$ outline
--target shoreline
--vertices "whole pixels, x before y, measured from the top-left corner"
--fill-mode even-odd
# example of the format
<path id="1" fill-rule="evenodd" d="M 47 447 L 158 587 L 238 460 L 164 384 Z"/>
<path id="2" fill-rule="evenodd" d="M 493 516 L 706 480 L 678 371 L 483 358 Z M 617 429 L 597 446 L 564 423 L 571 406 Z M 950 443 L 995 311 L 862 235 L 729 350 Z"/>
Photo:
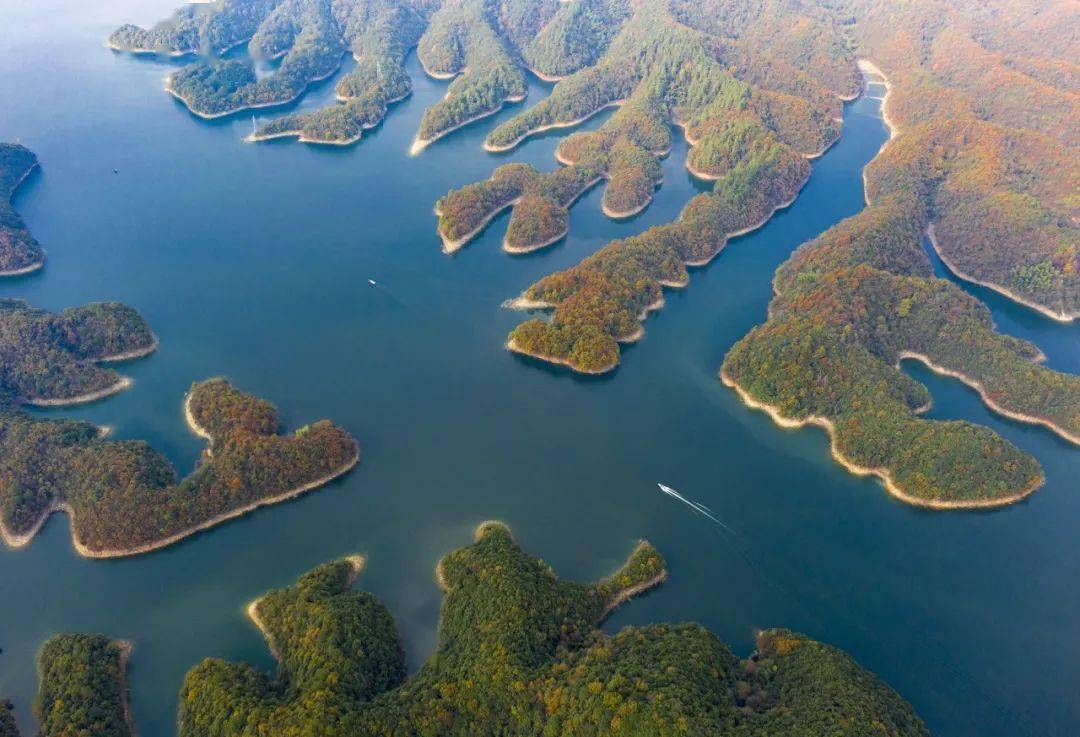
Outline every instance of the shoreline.
<path id="1" fill-rule="evenodd" d="M 684 266 L 693 268 L 705 266 L 724 250 L 731 240 L 759 229 L 769 222 L 777 212 L 791 206 L 797 200 L 799 195 L 810 179 L 809 173 L 793 197 L 787 201 L 772 208 L 759 222 L 725 235 L 723 242 L 707 257 L 701 260 L 684 262 Z M 620 363 L 621 354 L 611 366 L 595 370 L 584 370 L 577 367 L 568 360 L 529 351 L 519 346 L 511 339 L 505 344 L 508 350 L 540 360 L 565 366 L 580 373 L 595 375 L 603 374 L 615 369 Z M 549 310 L 557 308 L 557 304 L 527 299 L 523 294 L 502 303 L 504 307 L 516 310 Z M 614 338 L 621 344 L 636 342 L 644 337 L 645 332 L 644 325 L 639 323 L 638 329 L 629 335 Z M 662 292 L 661 297 L 646 307 L 638 318 L 639 322 L 643 323 L 649 312 L 660 309 L 666 304 Z M 689 283 L 689 278 L 685 282 L 679 283 L 657 280 L 663 288 L 685 288 Z"/>
<path id="2" fill-rule="evenodd" d="M 0 521 L 0 537 L 7 546 L 13 549 L 25 547 L 37 534 L 50 517 L 57 512 L 64 512 L 71 519 L 71 538 L 73 547 L 81 557 L 93 559 L 104 559 L 126 557 L 144 554 L 169 546 L 195 534 L 209 529 L 227 521 L 244 516 L 260 507 L 272 505 L 295 498 L 306 492 L 322 486 L 352 470 L 359 463 L 360 451 L 359 444 L 354 441 L 355 451 L 352 457 L 343 464 L 320 478 L 270 497 L 263 497 L 243 506 L 223 513 L 164 538 L 128 548 L 104 549 L 92 549 L 78 539 L 76 524 L 76 514 L 68 503 L 61 501 L 53 501 L 46 508 L 31 530 L 26 533 L 17 534 L 10 531 Z"/>
<path id="3" fill-rule="evenodd" d="M 514 255 L 520 255 L 530 253 L 550 246 L 565 238 L 569 235 L 569 222 L 561 234 L 540 243 L 511 246 L 504 236 L 503 247 L 504 252 Z M 602 174 L 598 174 L 595 178 L 586 183 L 583 187 L 564 207 L 569 211 L 577 201 L 606 178 Z"/>
<path id="4" fill-rule="evenodd" d="M 134 645 L 130 640 L 113 640 L 118 649 L 119 680 L 121 703 L 125 722 L 132 737 L 136 736 L 134 720 L 131 709 L 130 694 L 130 687 L 127 677 L 127 668 Z"/>
<path id="5" fill-rule="evenodd" d="M 106 40 L 105 47 L 112 51 L 120 53 L 128 53 L 141 56 L 148 55 L 158 55 L 165 56 L 169 58 L 179 58 L 191 55 L 198 55 L 196 50 L 173 51 L 164 49 L 155 49 L 143 47 L 126 47 L 115 44 L 110 40 Z M 188 2 L 200 2 L 207 3 L 215 1 L 213 0 L 188 0 Z"/>
<path id="6" fill-rule="evenodd" d="M 26 266 L 0 271 L 0 277 L 10 277 L 19 276 L 32 273 L 43 268 L 45 264 L 45 251 L 39 247 L 41 251 L 41 259 Z M 33 162 L 11 186 L 8 192 L 8 201 L 10 208 L 15 209 L 12 200 L 16 192 L 26 179 L 36 170 L 40 168 L 40 164 L 35 154 L 31 153 L 34 158 Z M 24 226 L 23 230 L 29 235 L 29 229 Z"/>
<path id="7" fill-rule="evenodd" d="M 408 156 L 417 156 L 426 148 L 440 139 L 453 132 L 478 121 L 496 114 L 504 109 L 507 103 L 516 103 L 525 100 L 525 95 L 518 97 L 507 97 L 494 108 L 476 115 L 440 132 L 433 137 L 427 139 L 415 137 L 408 151 Z"/>
<path id="8" fill-rule="evenodd" d="M 191 409 L 191 392 L 189 391 L 185 396 L 183 404 L 183 412 L 186 424 L 191 431 L 197 436 L 207 441 L 207 447 L 204 451 L 208 457 L 212 457 L 213 453 L 213 438 L 209 431 L 198 423 L 195 419 Z"/>
<path id="9" fill-rule="evenodd" d="M 654 199 L 655 192 L 657 187 L 654 187 L 653 194 L 650 194 L 646 201 L 638 207 L 625 211 L 617 211 L 611 210 L 603 201 L 601 209 L 603 214 L 609 218 L 615 220 L 623 220 L 631 218 L 643 212 L 651 205 Z"/>
<path id="10" fill-rule="evenodd" d="M 35 407 L 58 407 L 90 403 L 116 394 L 129 388 L 134 384 L 134 380 L 125 376 L 120 376 L 118 381 L 109 387 L 68 398 L 40 399 L 42 398 L 26 399 L 21 400 L 24 404 Z"/>
<path id="11" fill-rule="evenodd" d="M 897 486 L 887 469 L 862 466 L 848 459 L 837 449 L 835 425 L 829 418 L 813 415 L 800 420 L 784 417 L 776 407 L 756 400 L 721 368 L 720 377 L 724 385 L 734 389 L 744 404 L 753 409 L 764 411 L 779 426 L 786 429 L 799 429 L 811 425 L 825 429 L 830 439 L 830 453 L 834 461 L 856 476 L 873 475 L 879 479 L 889 494 L 899 500 L 914 506 L 938 510 L 955 510 L 988 509 L 1011 505 L 1027 498 L 1045 483 L 1045 475 L 1041 475 L 1031 486 L 1011 495 L 994 499 L 955 501 L 932 500 L 911 496 Z"/>
<path id="12" fill-rule="evenodd" d="M 556 83 L 564 79 L 570 75 L 550 75 L 539 71 L 533 67 L 525 66 L 524 67 L 527 71 L 532 74 L 540 80 L 546 83 Z M 568 2 L 571 0 L 559 0 L 562 2 Z"/>
<path id="13" fill-rule="evenodd" d="M 504 153 L 514 149 L 531 136 L 550 130 L 575 127 L 587 121 L 607 109 L 613 107 L 619 107 L 626 102 L 624 98 L 604 104 L 586 115 L 570 121 L 558 121 L 529 129 L 512 142 L 506 144 L 494 145 L 490 144 L 485 140 L 483 150 L 490 153 Z"/>
<path id="14" fill-rule="evenodd" d="M 1034 302 L 1013 292 L 1007 288 L 990 282 L 983 281 L 963 272 L 947 257 L 943 254 L 936 237 L 935 225 L 931 222 L 926 229 L 926 235 L 933 249 L 940 260 L 953 275 L 959 279 L 991 290 L 1013 301 L 1038 312 L 1044 316 L 1064 324 L 1068 324 L 1080 318 L 1080 311 L 1073 313 L 1056 312 L 1045 306 Z"/>
<path id="15" fill-rule="evenodd" d="M 959 269 L 940 249 L 932 221 L 926 228 L 926 234 L 936 255 L 946 267 L 956 278 L 991 290 L 1019 304 L 1034 310 L 1043 315 L 1058 322 L 1068 324 L 1080 318 L 1080 311 L 1072 313 L 1058 312 L 1019 295 L 1003 286 L 978 279 Z M 867 84 L 882 84 L 886 91 L 881 100 L 881 118 L 889 132 L 889 139 L 884 142 L 875 156 L 863 169 L 864 200 L 867 206 L 871 205 L 867 175 L 867 169 L 900 133 L 899 126 L 888 116 L 888 105 L 892 89 L 888 76 L 875 64 L 869 59 L 861 58 L 856 61 L 860 69 L 866 74 L 878 76 L 881 80 L 872 80 L 866 76 Z"/>
<path id="16" fill-rule="evenodd" d="M 899 351 L 897 362 L 897 369 L 902 361 L 906 359 L 919 361 L 935 373 L 957 379 L 976 392 L 987 407 L 996 413 L 1016 421 L 1045 427 L 1069 442 L 1080 445 L 1080 435 L 1075 435 L 1058 425 L 1050 419 L 1034 415 L 1030 415 L 1014 411 L 1003 407 L 990 398 L 982 382 L 961 372 L 952 370 L 935 363 L 927 355 L 911 351 Z"/>
<path id="17" fill-rule="evenodd" d="M 507 340 L 506 347 L 511 352 L 530 357 L 547 362 L 565 366 L 575 372 L 590 375 L 600 375 L 608 373 L 616 368 L 619 364 L 618 360 L 608 366 L 597 369 L 586 369 L 578 367 L 568 360 L 552 356 L 545 355 L 527 350 L 518 345 L 513 339 Z"/>
<path id="18" fill-rule="evenodd" d="M 551 246 L 567 237 L 569 233 L 569 225 L 567 225 L 560 233 L 539 243 L 532 243 L 518 246 L 512 245 L 504 238 L 502 248 L 504 252 L 514 255 L 524 255 Z"/>
<path id="19" fill-rule="evenodd" d="M 267 134 L 252 133 L 242 139 L 246 143 L 256 143 L 287 138 L 295 138 L 301 143 L 317 145 L 350 146 L 360 142 L 365 132 L 379 126 L 390 112 L 390 106 L 408 98 L 412 93 L 411 89 L 399 97 L 388 100 L 384 103 L 385 111 L 378 121 L 370 124 L 362 125 L 359 133 L 347 139 L 337 140 L 314 138 L 307 137 L 302 130 L 298 129 Z M 359 98 L 345 98 L 337 97 L 338 101 L 343 104 Z"/>
<path id="20" fill-rule="evenodd" d="M 183 103 L 189 112 L 205 120 L 214 120 L 237 114 L 245 111 L 277 107 L 291 104 L 301 99 L 308 91 L 311 86 L 331 77 L 341 69 L 341 58 L 334 69 L 324 75 L 308 80 L 300 91 L 289 99 L 241 106 L 233 108 L 223 112 L 213 113 L 204 113 L 194 109 L 189 100 L 173 88 L 171 83 L 174 72 L 165 78 L 164 90 Z"/>
<path id="21" fill-rule="evenodd" d="M 280 656 L 271 635 L 262 619 L 258 615 L 258 605 L 267 596 L 265 594 L 252 600 L 245 608 L 245 613 L 266 640 L 268 648 L 275 661 L 280 661 Z M 351 587 L 366 565 L 366 559 L 364 555 L 349 555 L 340 560 L 348 561 L 353 569 L 347 581 L 347 586 Z"/>
<path id="22" fill-rule="evenodd" d="M 14 269 L 0 271 L 0 277 L 11 277 L 29 274 L 40 270 L 44 267 L 45 263 L 44 259 L 41 260 L 27 266 Z"/>
<path id="23" fill-rule="evenodd" d="M 753 232 L 763 227 L 779 212 L 786 209 L 794 204 L 805 187 L 809 182 L 812 172 L 810 172 L 799 186 L 795 194 L 788 200 L 775 206 L 758 222 L 740 229 L 726 234 L 722 243 L 716 248 L 714 252 L 705 258 L 695 261 L 684 262 L 685 266 L 695 268 L 703 267 L 707 265 L 726 248 L 730 241 Z"/>
<path id="24" fill-rule="evenodd" d="M 622 589 L 608 601 L 596 624 L 597 627 L 602 623 L 620 606 L 634 598 L 659 586 L 668 579 L 668 572 L 666 567 L 652 577 L 632 586 Z M 627 560 L 632 559 L 642 547 L 646 545 L 647 541 L 641 539 Z M 622 570 L 622 566 L 612 574 L 613 575 L 598 583 L 602 584 Z"/>
<path id="25" fill-rule="evenodd" d="M 497 208 L 487 216 L 473 229 L 456 239 L 450 240 L 439 227 L 438 233 L 443 243 L 442 249 L 445 254 L 451 255 L 459 250 L 480 234 L 492 221 L 508 208 L 512 207 L 520 201 L 520 195 Z M 441 212 L 436 208 L 436 215 L 441 216 Z"/>
<path id="26" fill-rule="evenodd" d="M 156 334 L 151 333 L 151 343 L 147 346 L 116 354 L 109 355 L 95 359 L 99 363 L 111 363 L 127 361 L 147 356 L 155 352 L 159 346 L 159 340 Z"/>
<path id="27" fill-rule="evenodd" d="M 867 172 L 870 166 L 877 160 L 890 144 L 900 133 L 899 128 L 889 116 L 887 108 L 892 90 L 892 86 L 887 75 L 869 59 L 861 58 L 856 60 L 859 68 L 863 73 L 865 81 L 862 94 L 866 94 L 870 84 L 879 84 L 885 86 L 885 93 L 881 100 L 880 112 L 882 121 L 889 134 L 889 138 L 884 141 L 872 159 L 863 167 L 862 176 L 864 195 L 864 202 L 867 207 L 872 206 Z M 880 80 L 871 79 L 871 75 L 878 76 Z"/>

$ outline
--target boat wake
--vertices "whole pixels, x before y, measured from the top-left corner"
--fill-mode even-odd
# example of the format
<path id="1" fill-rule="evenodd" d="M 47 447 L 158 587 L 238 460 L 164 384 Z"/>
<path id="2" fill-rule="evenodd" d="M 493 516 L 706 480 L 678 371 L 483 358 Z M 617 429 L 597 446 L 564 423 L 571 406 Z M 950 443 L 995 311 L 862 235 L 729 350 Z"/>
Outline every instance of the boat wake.
<path id="1" fill-rule="evenodd" d="M 685 497 L 676 490 L 662 483 L 656 484 L 662 492 L 686 505 L 700 515 L 707 518 L 729 532 L 734 535 L 736 533 L 732 529 L 714 515 L 708 507 Z"/>

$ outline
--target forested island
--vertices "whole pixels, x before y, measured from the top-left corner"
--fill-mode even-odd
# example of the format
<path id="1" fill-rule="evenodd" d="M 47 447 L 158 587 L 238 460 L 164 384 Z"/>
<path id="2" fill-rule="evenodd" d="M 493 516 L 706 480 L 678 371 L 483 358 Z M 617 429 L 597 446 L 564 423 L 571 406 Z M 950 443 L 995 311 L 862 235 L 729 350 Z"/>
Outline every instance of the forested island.
<path id="1" fill-rule="evenodd" d="M 44 254 L 38 242 L 30 233 L 21 217 L 12 205 L 11 200 L 14 192 L 25 178 L 38 166 L 38 159 L 31 151 L 20 145 L 0 142 L 0 276 L 13 276 L 29 273 L 41 268 L 44 263 Z"/>
<path id="2" fill-rule="evenodd" d="M 103 558 L 133 555 L 155 550 L 263 505 L 279 502 L 318 487 L 350 470 L 359 459 L 358 443 L 347 433 L 326 420 L 303 426 L 290 436 L 279 435 L 278 413 L 271 403 L 240 391 L 223 378 L 194 383 L 184 403 L 185 416 L 193 431 L 208 440 L 209 446 L 193 473 L 178 482 L 172 464 L 143 441 L 105 441 L 98 426 L 73 420 L 46 418 L 29 414 L 9 400 L 0 405 L 0 530 L 5 543 L 13 547 L 28 544 L 53 511 L 69 513 L 75 549 L 83 556 Z"/>
<path id="3" fill-rule="evenodd" d="M 889 34 L 877 34 L 871 26 L 865 42 L 877 58 L 890 60 L 885 115 L 895 135 L 865 172 L 868 208 L 799 248 L 777 272 L 768 320 L 739 342 L 726 356 L 720 376 L 750 403 L 768 410 L 782 425 L 820 424 L 831 432 L 834 456 L 851 470 L 881 476 L 890 492 L 909 503 L 941 508 L 986 507 L 1015 502 L 1035 490 L 1044 480 L 1037 461 L 987 428 L 960 421 L 927 421 L 915 415 L 930 402 L 927 390 L 900 370 L 900 361 L 911 358 L 974 387 L 989 407 L 1010 418 L 1045 426 L 1067 440 L 1080 444 L 1080 377 L 1045 369 L 1037 346 L 996 332 L 988 309 L 950 282 L 935 278 L 921 239 L 944 223 L 950 235 L 935 238 L 944 257 L 946 239 L 959 249 L 983 248 L 966 239 L 1002 235 L 982 257 L 997 268 L 1024 268 L 1019 261 L 1039 252 L 1041 243 L 1051 243 L 1066 267 L 1054 277 L 1053 293 L 1065 299 L 1076 253 L 1065 217 L 1031 216 L 1037 209 L 1055 206 L 1053 192 L 1078 174 L 1064 166 L 1059 154 L 1069 143 L 1028 129 L 1020 136 L 1012 125 L 1022 122 L 1013 95 L 990 95 L 980 100 L 984 119 L 960 115 L 945 121 L 921 112 L 930 93 L 961 108 L 972 99 L 928 82 L 935 77 L 910 68 L 917 60 L 940 52 L 943 65 L 960 43 L 978 63 L 990 58 L 973 50 L 971 32 L 994 43 L 1020 44 L 1018 33 L 964 3 L 927 3 L 916 6 L 925 14 L 891 23 Z M 1052 61 L 1055 45 L 1020 46 L 1033 73 Z M 1034 227 L 992 229 L 985 220 L 1015 217 Z M 1022 205 L 1035 209 L 1021 215 L 1014 207 Z M 1047 192 L 1047 199 L 1032 199 L 1032 192 Z"/>
<path id="4" fill-rule="evenodd" d="M 0 393 L 5 393 L 15 402 L 40 406 L 64 405 L 96 400 L 126 388 L 132 381 L 99 364 L 112 361 L 129 360 L 149 354 L 156 349 L 157 340 L 141 315 L 130 307 L 117 303 L 94 303 L 53 314 L 33 307 L 21 299 L 0 299 Z"/>

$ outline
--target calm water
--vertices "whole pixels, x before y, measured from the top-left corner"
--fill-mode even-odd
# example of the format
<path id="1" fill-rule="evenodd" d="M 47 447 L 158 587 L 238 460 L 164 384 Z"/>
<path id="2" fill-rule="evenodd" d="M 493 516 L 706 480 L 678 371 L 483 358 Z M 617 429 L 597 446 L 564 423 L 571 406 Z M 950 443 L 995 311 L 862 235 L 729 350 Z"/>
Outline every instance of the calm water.
<path id="1" fill-rule="evenodd" d="M 748 412 L 715 378 L 725 350 L 764 316 L 772 272 L 797 244 L 862 207 L 860 171 L 885 139 L 875 100 L 861 99 L 846 108 L 844 139 L 823 158 L 798 202 L 756 234 L 738 240 L 646 323 L 647 336 L 612 377 L 587 381 L 513 356 L 501 348 L 506 334 L 522 317 L 499 306 L 544 274 L 572 265 L 604 243 L 672 218 L 697 188 L 681 167 L 686 145 L 677 143 L 655 202 L 640 218 L 616 225 L 600 215 L 598 188 L 573 209 L 568 242 L 532 257 L 512 258 L 499 251 L 506 215 L 454 259 L 441 254 L 431 207 L 437 197 L 513 159 L 552 169 L 556 137 L 540 138 L 505 157 L 483 154 L 479 143 L 505 113 L 440 141 L 415 159 L 405 155 L 424 107 L 443 94 L 444 84 L 425 79 L 411 60 L 416 93 L 361 145 L 343 150 L 241 143 L 251 116 L 200 123 L 160 90 L 170 64 L 115 55 L 102 48 L 107 32 L 122 21 L 153 22 L 176 0 L 15 0 L 5 4 L 0 31 L 0 140 L 19 140 L 39 153 L 44 168 L 19 193 L 16 203 L 49 253 L 49 267 L 37 276 L 0 283 L 0 293 L 53 309 L 108 298 L 141 309 L 162 340 L 158 354 L 122 368 L 137 384 L 118 398 L 61 413 L 115 426 L 118 438 L 145 438 L 187 470 L 201 446 L 183 427 L 179 401 L 190 382 L 220 374 L 280 405 L 287 426 L 329 417 L 360 438 L 364 455 L 356 473 L 302 499 L 263 511 L 150 556 L 112 562 L 83 561 L 72 552 L 67 518 L 55 517 L 23 551 L 0 550 L 0 693 L 17 701 L 20 724 L 31 731 L 37 647 L 57 631 L 101 631 L 136 643 L 131 675 L 136 723 L 142 737 L 172 737 L 179 684 L 186 670 L 203 657 L 219 656 L 273 666 L 264 644 L 242 613 L 246 601 L 326 560 L 360 551 L 370 558 L 361 582 L 389 605 L 402 629 L 413 668 L 433 647 L 440 596 L 431 575 L 438 556 L 469 541 L 475 524 L 490 517 L 506 520 L 523 546 L 569 577 L 592 580 L 612 570 L 644 535 L 670 561 L 670 583 L 617 613 L 608 627 L 660 620 L 699 619 L 745 655 L 757 628 L 785 625 L 846 649 L 908 697 L 938 735 L 1062 735 L 1080 721 L 1080 610 L 1077 477 L 1080 453 L 1049 433 L 996 418 L 962 385 L 910 367 L 934 391 L 934 417 L 963 417 L 990 425 L 1043 461 L 1049 481 L 1029 502 L 994 513 L 942 514 L 915 510 L 890 499 L 876 481 L 854 478 L 830 461 L 824 433 L 780 431 L 764 414 Z M 1080 333 L 989 295 L 999 326 L 1039 342 L 1056 368 L 1080 372 Z M 657 491 L 658 480 L 711 507 L 737 533 L 730 537 Z M 301 104 L 317 105 L 332 97 L 332 80 Z M 548 89 L 534 83 L 531 102 Z"/>

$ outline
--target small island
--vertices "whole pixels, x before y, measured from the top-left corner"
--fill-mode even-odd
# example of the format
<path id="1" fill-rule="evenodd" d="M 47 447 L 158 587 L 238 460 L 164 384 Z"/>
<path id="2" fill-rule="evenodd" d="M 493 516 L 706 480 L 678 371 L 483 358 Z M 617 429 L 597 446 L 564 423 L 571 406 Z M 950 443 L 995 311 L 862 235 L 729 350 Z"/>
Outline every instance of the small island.
<path id="1" fill-rule="evenodd" d="M 711 633 L 698 624 L 662 624 L 627 628 L 608 636 L 597 629 L 613 608 L 666 580 L 664 560 L 648 542 L 640 543 L 620 570 L 594 585 L 561 581 L 547 565 L 521 551 L 503 524 L 491 522 L 479 526 L 474 544 L 445 556 L 436 567 L 436 579 L 444 594 L 436 653 L 406 681 L 403 646 L 389 611 L 370 594 L 350 589 L 363 561 L 351 557 L 315 568 L 290 588 L 272 591 L 254 602 L 248 610 L 279 663 L 274 677 L 246 664 L 209 658 L 189 671 L 180 694 L 179 737 L 252 737 L 263 734 L 302 734 L 316 727 L 331 736 L 413 733 L 417 724 L 428 724 L 432 735 L 499 733 L 529 737 L 539 734 L 687 734 L 737 737 L 750 734 L 868 732 L 924 737 L 927 729 L 904 699 L 842 652 L 786 630 L 767 630 L 759 634 L 756 652 L 741 660 Z"/>
<path id="2" fill-rule="evenodd" d="M 44 265 L 44 253 L 37 241 L 30 233 L 21 217 L 11 204 L 13 193 L 38 165 L 37 156 L 21 145 L 0 142 L 0 276 L 18 276 L 36 271 Z"/>
<path id="3" fill-rule="evenodd" d="M 194 384 L 184 402 L 184 413 L 192 431 L 207 439 L 209 446 L 193 473 L 178 482 L 170 462 L 143 441 L 107 441 L 91 423 L 34 416 L 10 403 L 0 408 L 0 455 L 7 460 L 0 472 L 0 536 L 9 547 L 27 545 L 51 514 L 60 510 L 70 515 L 74 547 L 81 556 L 100 558 L 131 556 L 155 550 L 263 506 L 287 500 L 324 485 L 353 468 L 359 460 L 359 446 L 349 434 L 326 420 L 303 426 L 290 436 L 280 436 L 277 410 L 266 401 L 240 391 L 222 378 Z"/>
<path id="4" fill-rule="evenodd" d="M 58 406 L 95 401 L 129 387 L 132 380 L 100 364 L 135 359 L 152 353 L 157 348 L 157 339 L 140 314 L 128 306 L 112 302 L 91 304 L 54 313 L 35 308 L 20 299 L 0 299 L 0 392 L 6 392 L 14 402 L 37 406 Z"/>

